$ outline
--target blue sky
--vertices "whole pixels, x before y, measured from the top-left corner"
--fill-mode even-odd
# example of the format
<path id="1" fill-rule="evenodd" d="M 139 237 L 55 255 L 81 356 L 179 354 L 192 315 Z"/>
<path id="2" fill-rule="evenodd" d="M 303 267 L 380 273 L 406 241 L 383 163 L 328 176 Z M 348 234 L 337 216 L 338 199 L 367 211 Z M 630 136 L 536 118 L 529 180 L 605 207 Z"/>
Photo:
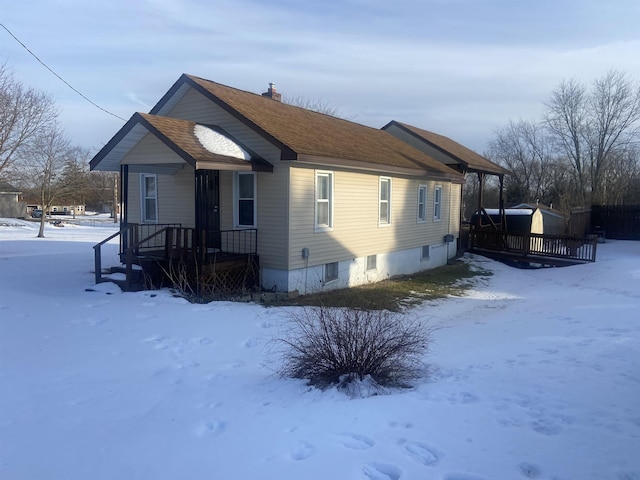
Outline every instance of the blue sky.
<path id="1" fill-rule="evenodd" d="M 378 128 L 393 119 L 446 135 L 482 153 L 496 130 L 511 120 L 540 118 L 544 102 L 560 80 L 574 78 L 587 84 L 613 68 L 627 72 L 632 79 L 640 80 L 640 1 L 636 0 L 394 0 L 322 0 L 121 0 L 99 1 L 75 0 L 0 0 L 0 22 L 64 79 L 98 105 L 127 120 L 135 111 L 148 111 L 183 72 L 256 93 L 264 92 L 271 81 L 285 97 L 320 100 L 338 109 L 340 114 L 354 121 Z M 49 93 L 60 107 L 63 126 L 74 143 L 96 151 L 125 123 L 86 102 L 41 65 L 0 27 L 0 58 L 23 83 Z"/>

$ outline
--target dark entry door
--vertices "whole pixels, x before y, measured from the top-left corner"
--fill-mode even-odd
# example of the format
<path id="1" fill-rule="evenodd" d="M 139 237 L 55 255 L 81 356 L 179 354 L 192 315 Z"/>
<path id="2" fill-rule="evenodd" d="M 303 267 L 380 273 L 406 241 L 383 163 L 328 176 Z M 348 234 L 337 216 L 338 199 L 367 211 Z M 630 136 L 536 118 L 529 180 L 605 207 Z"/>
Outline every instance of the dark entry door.
<path id="1" fill-rule="evenodd" d="M 204 243 L 206 248 L 220 248 L 220 222 L 219 201 L 220 197 L 219 192 L 219 171 L 215 170 L 196 170 L 196 228 L 199 232 L 204 232 Z M 198 237 L 202 239 L 202 234 Z"/>

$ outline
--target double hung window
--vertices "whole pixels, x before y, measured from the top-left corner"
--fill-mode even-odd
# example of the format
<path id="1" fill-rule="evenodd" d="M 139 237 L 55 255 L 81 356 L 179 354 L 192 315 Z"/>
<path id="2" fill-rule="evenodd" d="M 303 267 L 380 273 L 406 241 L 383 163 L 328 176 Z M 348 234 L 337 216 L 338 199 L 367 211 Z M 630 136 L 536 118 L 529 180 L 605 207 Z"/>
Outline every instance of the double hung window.
<path id="1" fill-rule="evenodd" d="M 317 171 L 315 178 L 316 182 L 315 189 L 316 208 L 315 209 L 315 226 L 316 230 L 332 229 L 333 225 L 333 172 Z"/>
<path id="2" fill-rule="evenodd" d="M 418 189 L 417 212 L 417 222 L 422 223 L 426 222 L 426 215 L 427 215 L 426 211 L 427 189 L 427 185 L 419 185 Z"/>
<path id="3" fill-rule="evenodd" d="M 391 223 L 391 178 L 385 177 L 380 177 L 379 184 L 379 225 L 387 225 Z"/>
<path id="4" fill-rule="evenodd" d="M 442 187 L 440 186 L 436 186 L 434 190 L 434 220 L 441 220 L 441 211 L 442 191 Z"/>
<path id="5" fill-rule="evenodd" d="M 235 199 L 236 203 L 235 214 L 235 222 L 237 227 L 252 228 L 256 228 L 256 176 L 254 172 L 237 172 L 235 176 Z"/>
<path id="6" fill-rule="evenodd" d="M 158 223 L 158 203 L 157 180 L 157 176 L 153 174 L 140 174 L 141 188 L 141 219 L 142 223 Z"/>

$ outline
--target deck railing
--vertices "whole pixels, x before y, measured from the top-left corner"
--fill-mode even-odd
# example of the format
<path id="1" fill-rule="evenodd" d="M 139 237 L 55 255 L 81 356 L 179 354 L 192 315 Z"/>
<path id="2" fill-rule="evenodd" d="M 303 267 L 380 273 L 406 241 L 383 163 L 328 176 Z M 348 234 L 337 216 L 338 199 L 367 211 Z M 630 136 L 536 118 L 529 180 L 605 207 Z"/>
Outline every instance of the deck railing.
<path id="1" fill-rule="evenodd" d="M 583 238 L 531 233 L 518 233 L 490 230 L 478 230 L 472 229 L 470 236 L 470 248 L 481 249 L 499 252 L 504 252 L 525 257 L 542 259 L 542 257 L 569 260 L 580 262 L 594 262 L 596 258 L 597 238 Z"/>
<path id="2" fill-rule="evenodd" d="M 184 228 L 177 224 L 130 224 L 94 246 L 95 268 L 95 284 L 102 282 L 101 247 L 116 236 L 120 236 L 120 254 L 126 269 L 127 286 L 132 277 L 133 265 L 136 258 L 146 255 L 165 260 L 171 260 L 182 259 L 204 263 L 215 261 L 216 256 L 229 254 L 236 255 L 257 255 L 257 229 L 227 230 L 211 232 L 198 231 L 192 228 Z"/>

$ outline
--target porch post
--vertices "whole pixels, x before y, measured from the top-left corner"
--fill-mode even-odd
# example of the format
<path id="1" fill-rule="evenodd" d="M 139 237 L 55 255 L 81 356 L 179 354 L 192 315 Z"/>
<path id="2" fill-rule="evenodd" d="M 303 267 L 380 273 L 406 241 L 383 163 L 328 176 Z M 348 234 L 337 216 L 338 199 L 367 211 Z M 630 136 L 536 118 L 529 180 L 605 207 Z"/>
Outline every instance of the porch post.
<path id="1" fill-rule="evenodd" d="M 500 186 L 499 193 L 499 210 L 501 226 L 501 230 L 506 230 L 506 213 L 504 207 L 503 193 L 504 179 L 504 175 L 499 175 L 499 182 Z"/>
<path id="2" fill-rule="evenodd" d="M 476 225 L 479 230 L 482 222 L 481 218 L 483 210 L 483 200 L 484 186 L 485 174 L 481 172 L 477 172 L 479 183 L 478 203 Z"/>
<path id="3" fill-rule="evenodd" d="M 120 166 L 120 182 L 121 186 L 119 194 L 119 200 L 121 208 L 120 215 L 120 230 L 128 226 L 128 195 L 129 191 L 128 187 L 129 173 L 129 166 L 126 164 Z M 126 251 L 128 247 L 128 236 L 124 234 L 121 239 L 123 251 Z"/>

